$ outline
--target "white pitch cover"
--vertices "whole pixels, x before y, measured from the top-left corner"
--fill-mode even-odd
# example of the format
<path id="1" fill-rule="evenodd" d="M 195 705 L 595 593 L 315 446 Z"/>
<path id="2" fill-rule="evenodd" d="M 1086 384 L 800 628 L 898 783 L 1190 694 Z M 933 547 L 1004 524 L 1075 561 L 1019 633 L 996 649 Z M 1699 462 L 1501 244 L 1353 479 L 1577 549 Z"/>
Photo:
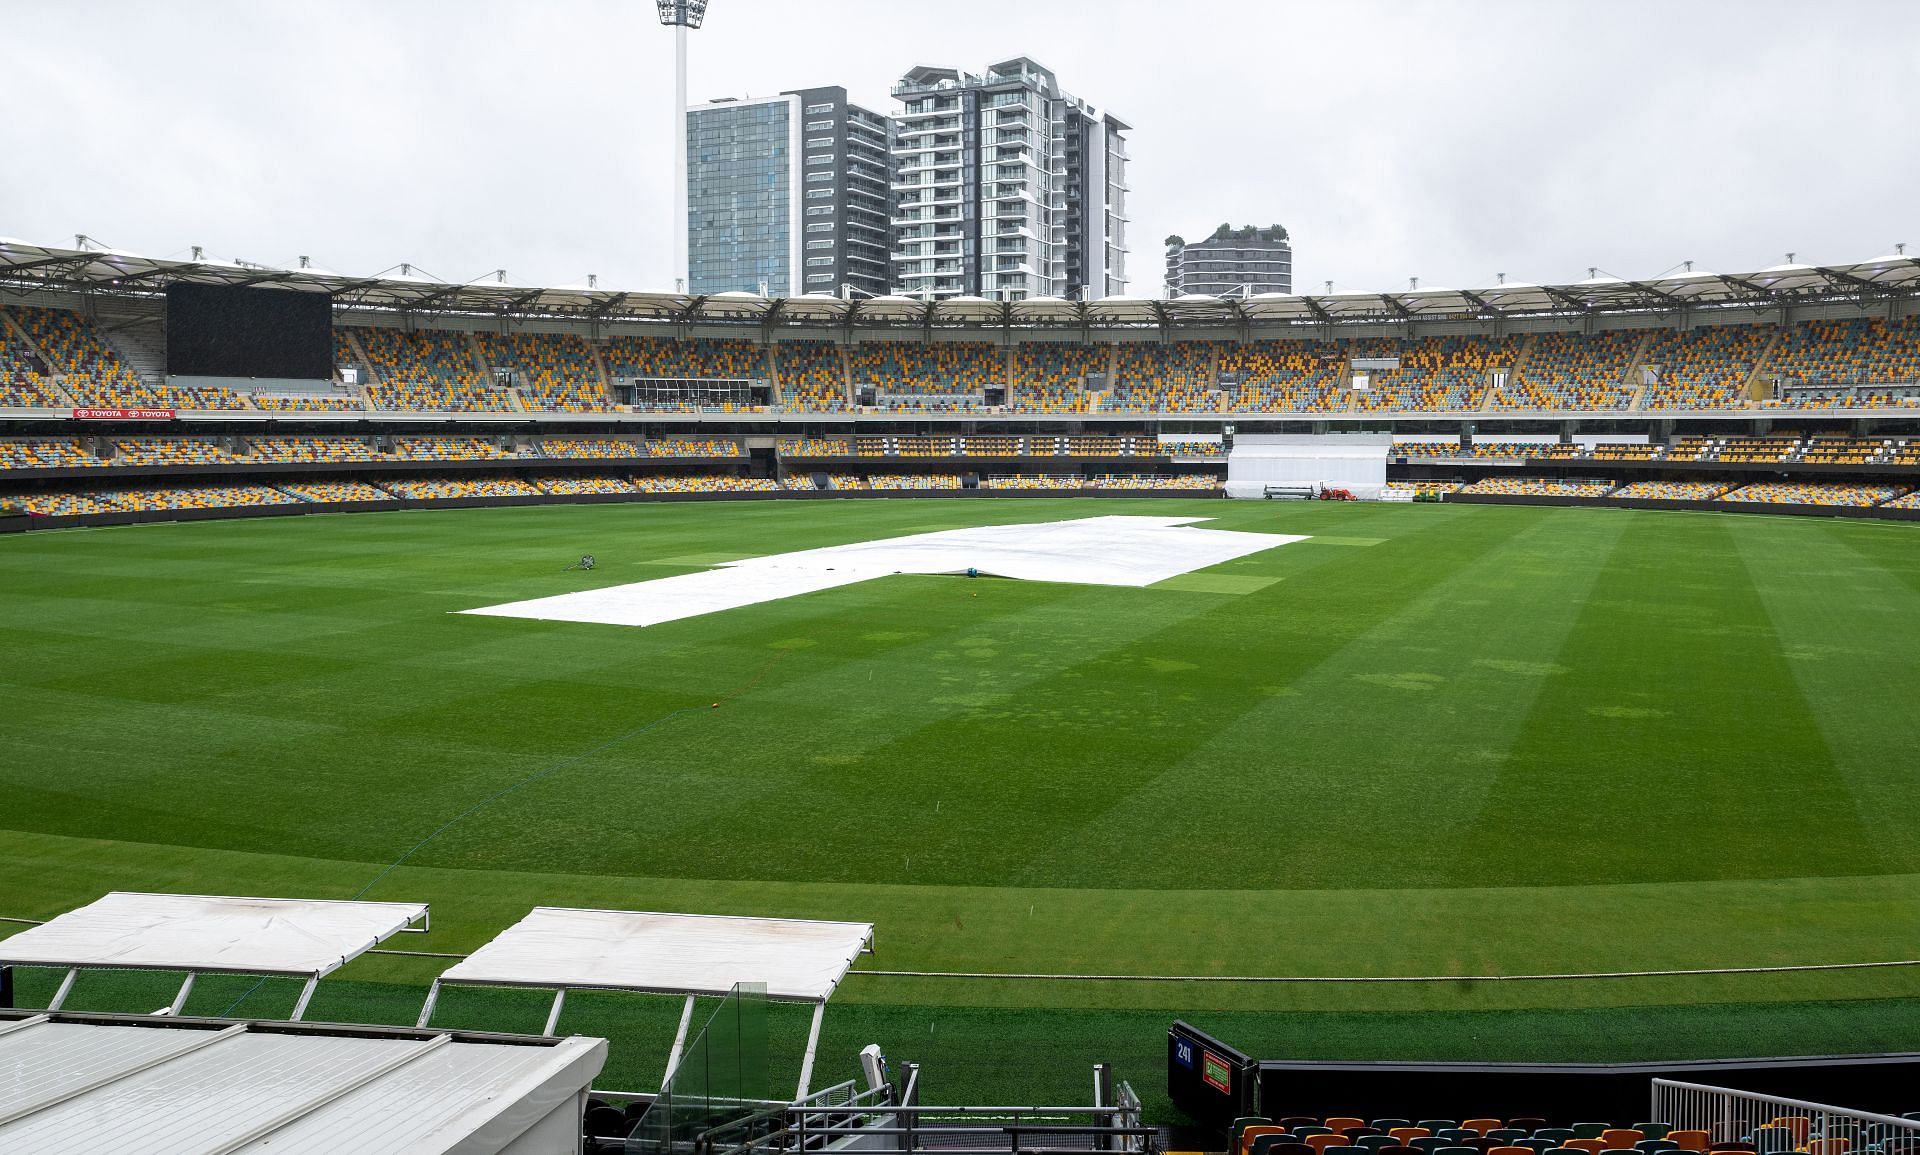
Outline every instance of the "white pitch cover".
<path id="1" fill-rule="evenodd" d="M 63 968 L 112 967 L 311 976 L 325 975 L 426 915 L 426 904 L 227 897 L 111 892 L 94 902 L 0 941 L 0 963 Z"/>
<path id="2" fill-rule="evenodd" d="M 769 999 L 824 1003 L 872 937 L 872 924 L 843 922 L 540 907 L 441 975 L 442 983 L 560 988 L 590 988 L 671 994 L 725 995 L 739 983 L 765 983 Z"/>
<path id="3" fill-rule="evenodd" d="M 461 611 L 467 614 L 575 622 L 646 626 L 900 574 L 956 574 L 974 570 L 982 574 L 1033 581 L 1137 587 L 1301 540 L 1301 536 L 1196 528 L 1192 524 L 1206 517 L 1101 516 L 1074 520 L 954 529 L 741 560 L 703 572 Z"/>

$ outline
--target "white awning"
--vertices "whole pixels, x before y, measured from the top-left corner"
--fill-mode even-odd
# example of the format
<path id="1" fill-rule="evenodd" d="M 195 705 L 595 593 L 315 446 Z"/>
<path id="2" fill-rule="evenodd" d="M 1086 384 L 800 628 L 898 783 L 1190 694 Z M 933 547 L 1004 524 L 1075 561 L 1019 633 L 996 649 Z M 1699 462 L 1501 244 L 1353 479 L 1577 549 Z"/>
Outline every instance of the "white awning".
<path id="1" fill-rule="evenodd" d="M 765 983 L 769 999 L 825 1003 L 859 954 L 871 947 L 873 925 L 862 923 L 540 907 L 440 976 L 440 983 L 551 988 L 587 988 L 670 994 L 726 995 L 739 983 Z"/>
<path id="2" fill-rule="evenodd" d="M 426 916 L 427 904 L 201 896 L 112 892 L 96 901 L 0 941 L 0 963 L 61 968 L 125 968 L 321 977 Z"/>

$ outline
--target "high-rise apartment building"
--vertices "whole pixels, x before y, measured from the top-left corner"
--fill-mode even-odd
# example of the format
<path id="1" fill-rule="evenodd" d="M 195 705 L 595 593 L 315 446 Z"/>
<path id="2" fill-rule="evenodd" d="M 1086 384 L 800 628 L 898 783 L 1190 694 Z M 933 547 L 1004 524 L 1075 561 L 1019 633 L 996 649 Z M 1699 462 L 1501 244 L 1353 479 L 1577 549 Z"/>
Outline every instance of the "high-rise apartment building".
<path id="1" fill-rule="evenodd" d="M 1191 294 L 1219 296 L 1246 296 L 1263 293 L 1290 293 L 1292 289 L 1292 250 L 1287 230 L 1280 226 L 1234 228 L 1224 223 L 1208 238 L 1190 244 L 1177 235 L 1167 238 L 1166 263 L 1166 292 L 1169 297 Z"/>
<path id="2" fill-rule="evenodd" d="M 1057 297 L 1092 299 L 1123 294 L 1126 287 L 1126 134 L 1128 124 L 1061 90 L 1054 73 L 1030 59 L 1018 58 L 990 66 L 982 76 L 947 68 L 917 66 L 897 82 L 893 185 L 894 286 L 896 292 L 929 300 L 971 294 L 997 300 Z"/>
<path id="3" fill-rule="evenodd" d="M 849 102 L 845 88 L 820 86 L 763 98 L 718 100 L 687 109 L 688 287 L 694 293 L 741 291 L 787 296 L 810 292 L 841 294 L 843 287 L 874 296 L 888 291 L 888 181 L 890 125 L 886 118 Z"/>

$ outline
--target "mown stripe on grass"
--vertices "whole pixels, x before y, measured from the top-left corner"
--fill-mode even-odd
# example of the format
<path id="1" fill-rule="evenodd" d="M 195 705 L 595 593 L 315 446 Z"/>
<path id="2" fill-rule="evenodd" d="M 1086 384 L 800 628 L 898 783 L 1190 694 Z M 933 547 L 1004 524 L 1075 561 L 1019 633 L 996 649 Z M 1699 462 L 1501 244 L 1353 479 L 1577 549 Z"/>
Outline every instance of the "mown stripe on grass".
<path id="1" fill-rule="evenodd" d="M 1340 551 L 1340 567 L 1262 594 L 1258 618 L 1217 610 L 1212 647 L 1240 647 L 1240 662 L 1229 682 L 1257 668 L 1258 684 L 1208 688 L 1247 707 L 1231 717 L 1212 712 L 1165 766 L 1102 814 L 1099 822 L 1063 845 L 1052 861 L 1115 859 L 1132 831 L 1156 831 L 1140 861 L 1156 868 L 1116 872 L 1116 884 L 1318 887 L 1444 886 L 1454 881 L 1457 835 L 1478 813 L 1480 795 L 1532 692 L 1559 672 L 1550 662 L 1591 578 L 1591 570 L 1566 559 L 1600 557 L 1618 526 L 1566 517 L 1494 517 L 1452 523 L 1443 537 L 1425 534 L 1362 553 Z M 1342 931 L 1359 944 L 1396 928 L 1357 924 Z"/>
<path id="2" fill-rule="evenodd" d="M 1742 555 L 1787 664 L 1853 800 L 1855 814 L 1866 833 L 1860 847 L 1880 869 L 1897 872 L 1920 866 L 1920 790 L 1916 790 L 1915 760 L 1920 754 L 1920 666 L 1914 659 L 1920 647 L 1920 536 L 1904 538 L 1904 565 L 1895 564 L 1885 536 L 1841 531 L 1837 524 L 1756 522 L 1737 536 Z"/>
<path id="3" fill-rule="evenodd" d="M 1734 520 L 1634 519 L 1609 558 L 1556 662 L 1569 671 L 1536 699 L 1473 836 L 1484 849 L 1484 882 L 1572 882 L 1599 877 L 1636 881 L 1777 877 L 1872 872 L 1878 867 L 1851 799 L 1770 626 L 1736 539 L 1752 527 Z"/>

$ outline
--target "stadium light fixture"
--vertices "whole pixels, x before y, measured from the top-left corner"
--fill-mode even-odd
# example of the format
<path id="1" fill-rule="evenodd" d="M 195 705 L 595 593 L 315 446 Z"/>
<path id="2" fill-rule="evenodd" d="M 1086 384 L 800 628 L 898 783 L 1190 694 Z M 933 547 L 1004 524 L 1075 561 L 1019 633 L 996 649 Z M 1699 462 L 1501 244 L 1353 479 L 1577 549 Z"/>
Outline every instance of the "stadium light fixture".
<path id="1" fill-rule="evenodd" d="M 660 23 L 675 30 L 675 89 L 673 111 L 674 133 L 674 212 L 671 224 L 674 286 L 676 292 L 686 291 L 688 276 L 687 233 L 688 217 L 686 115 L 687 99 L 687 31 L 702 27 L 709 0 L 655 0 Z"/>

